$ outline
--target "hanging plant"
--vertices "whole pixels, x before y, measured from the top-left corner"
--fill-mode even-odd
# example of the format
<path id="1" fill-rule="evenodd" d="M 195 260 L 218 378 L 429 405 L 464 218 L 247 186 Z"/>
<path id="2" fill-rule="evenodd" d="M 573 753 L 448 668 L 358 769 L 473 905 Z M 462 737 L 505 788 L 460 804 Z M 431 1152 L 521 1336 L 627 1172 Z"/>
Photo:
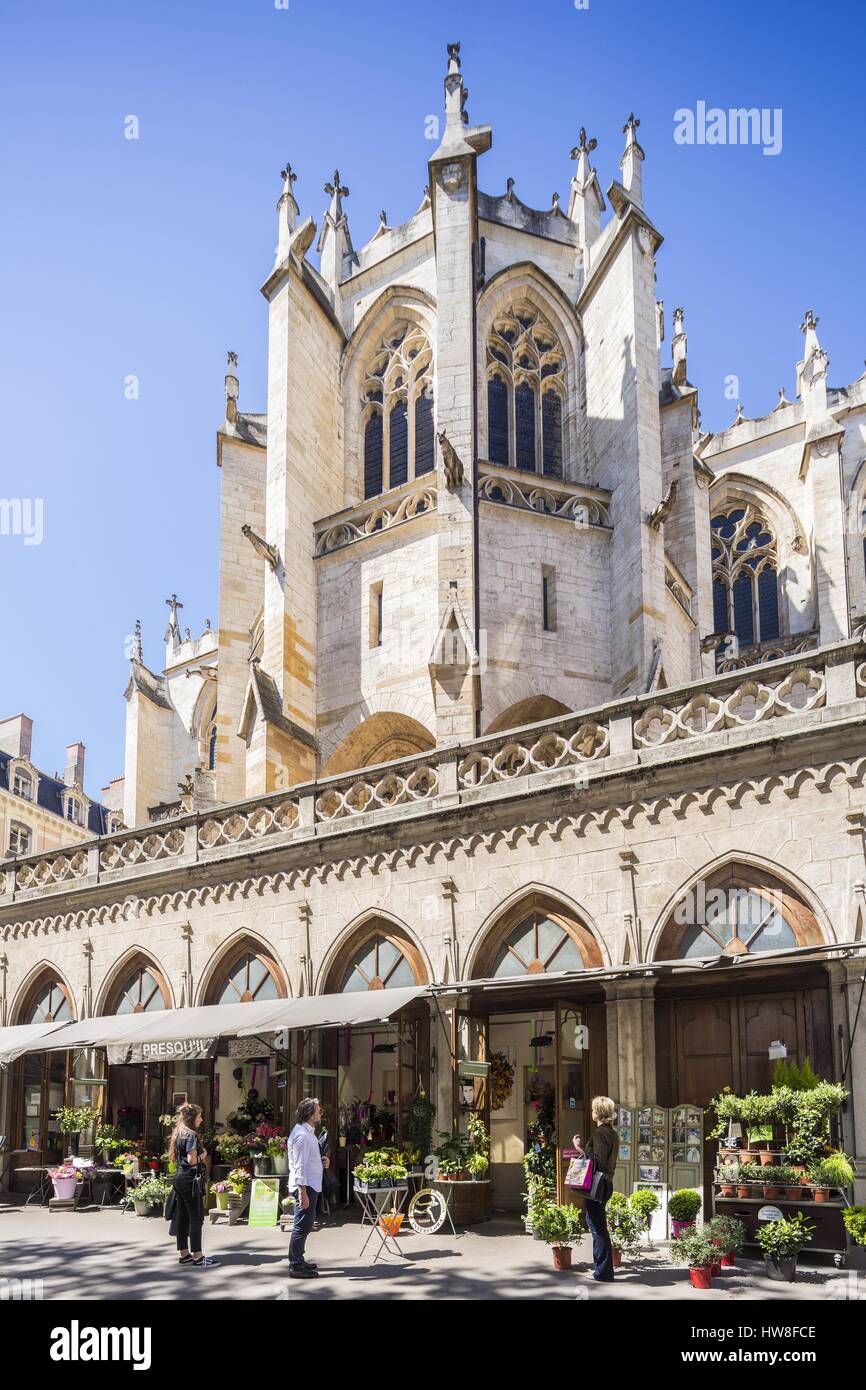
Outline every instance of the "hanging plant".
<path id="1" fill-rule="evenodd" d="M 505 1053 L 501 1052 L 491 1053 L 490 1064 L 491 1104 L 491 1111 L 496 1111 L 502 1108 L 511 1095 L 513 1090 L 515 1078 L 515 1068 Z"/>

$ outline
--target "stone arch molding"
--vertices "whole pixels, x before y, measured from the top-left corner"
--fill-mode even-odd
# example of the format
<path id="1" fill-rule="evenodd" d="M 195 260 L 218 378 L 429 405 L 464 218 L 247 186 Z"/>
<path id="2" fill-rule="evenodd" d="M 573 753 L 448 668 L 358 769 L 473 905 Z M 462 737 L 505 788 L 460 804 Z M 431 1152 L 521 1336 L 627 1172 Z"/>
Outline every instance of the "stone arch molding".
<path id="1" fill-rule="evenodd" d="M 479 453 L 486 458 L 488 441 L 486 344 L 496 317 L 516 302 L 528 303 L 547 320 L 557 337 L 565 359 L 565 408 L 563 412 L 563 479 L 572 481 L 579 480 L 581 467 L 580 426 L 584 413 L 585 387 L 583 376 L 583 333 L 580 317 L 555 281 L 531 262 L 521 262 L 501 270 L 487 282 L 478 300 L 476 338 L 478 347 L 477 382 Z"/>
<path id="2" fill-rule="evenodd" d="M 20 1014 L 34 988 L 43 977 L 48 982 L 53 977 L 60 982 L 67 993 L 72 1003 L 73 1021 L 80 1016 L 80 1008 L 73 989 L 64 971 L 52 962 L 43 960 L 34 965 L 19 985 L 11 1004 L 9 1015 L 10 1023 L 17 1024 L 22 1022 Z"/>
<path id="3" fill-rule="evenodd" d="M 492 691 L 486 690 L 487 698 L 484 705 L 485 733 L 519 726 L 515 724 L 504 724 L 500 721 L 509 711 L 532 701 L 552 700 L 563 705 L 563 710 L 548 716 L 542 715 L 539 719 L 565 717 L 573 710 L 566 700 L 558 700 L 556 689 L 551 687 L 551 682 L 521 673 L 509 679 L 501 686 L 494 686 Z M 529 719 L 522 722 L 528 723 L 541 721 Z"/>
<path id="4" fill-rule="evenodd" d="M 517 888 L 491 911 L 477 929 L 463 955 L 465 963 L 461 971 L 462 977 L 468 979 L 476 978 L 478 966 L 503 920 L 509 918 L 519 910 L 521 903 L 525 901 L 528 909 L 534 897 L 548 900 L 557 910 L 583 928 L 591 938 L 600 955 L 602 967 L 612 964 L 608 946 L 593 917 L 571 897 L 557 888 L 539 881 L 532 881 Z"/>
<path id="5" fill-rule="evenodd" d="M 194 1001 L 197 1006 L 206 1004 L 220 968 L 247 950 L 255 954 L 260 954 L 275 965 L 278 988 L 283 990 L 281 997 L 293 997 L 290 974 L 285 962 L 277 952 L 274 943 L 252 930 L 242 927 L 215 948 L 199 975 Z"/>
<path id="6" fill-rule="evenodd" d="M 709 881 L 727 869 L 751 871 L 758 877 L 767 876 L 778 881 L 803 902 L 813 915 L 824 944 L 834 944 L 839 940 L 824 904 L 814 891 L 797 875 L 775 862 L 748 851 L 730 851 L 703 865 L 684 880 L 668 898 L 656 918 L 646 947 L 646 961 L 651 962 L 664 958 L 657 955 L 666 928 L 677 905 L 686 893 L 695 891 L 702 881 Z"/>
<path id="7" fill-rule="evenodd" d="M 339 723 L 335 729 L 321 736 L 321 763 L 323 776 L 331 775 L 326 771 L 342 744 L 351 736 L 357 733 L 370 718 L 377 714 L 399 716 L 421 726 L 431 740 L 431 749 L 435 744 L 435 713 L 431 691 L 429 699 L 405 694 L 382 692 L 370 696 L 364 700 Z"/>
<path id="8" fill-rule="evenodd" d="M 429 982 L 433 982 L 436 976 L 428 953 L 416 934 L 403 920 L 391 912 L 378 908 L 366 909 L 345 925 L 328 948 L 314 979 L 314 993 L 325 994 L 329 978 L 338 963 L 351 947 L 353 940 L 361 941 L 367 931 L 379 923 L 392 927 L 397 935 L 404 937 L 412 948 Z"/>
<path id="9" fill-rule="evenodd" d="M 393 285 L 384 290 L 365 312 L 344 349 L 340 370 L 340 385 L 342 390 L 344 419 L 344 479 L 345 505 L 351 506 L 361 502 L 364 496 L 363 475 L 362 419 L 364 415 L 362 400 L 362 387 L 369 357 L 374 353 L 390 324 L 400 320 L 405 320 L 422 330 L 426 336 L 433 356 L 432 364 L 434 431 L 437 405 L 435 348 L 436 302 L 430 294 L 421 288 L 407 285 Z"/>
<path id="10" fill-rule="evenodd" d="M 98 989 L 94 1009 L 94 1016 L 102 1016 L 114 990 L 121 984 L 127 971 L 137 964 L 153 970 L 165 985 L 169 998 L 167 1009 L 173 1009 L 177 1007 L 175 992 L 169 972 L 150 951 L 135 944 L 127 950 L 109 966 Z"/>

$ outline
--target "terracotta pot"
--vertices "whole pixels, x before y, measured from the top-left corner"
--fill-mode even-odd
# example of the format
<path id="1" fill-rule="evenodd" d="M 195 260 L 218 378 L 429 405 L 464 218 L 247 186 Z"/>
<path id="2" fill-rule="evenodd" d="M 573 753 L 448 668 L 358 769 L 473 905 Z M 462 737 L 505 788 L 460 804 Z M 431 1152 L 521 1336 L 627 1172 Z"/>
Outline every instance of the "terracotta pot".
<path id="1" fill-rule="evenodd" d="M 828 1201 L 830 1196 L 830 1189 L 825 1187 L 815 1187 L 813 1190 L 813 1196 L 815 1201 L 819 1203 L 823 1203 Z"/>
<path id="2" fill-rule="evenodd" d="M 735 1267 L 735 1252 L 732 1250 L 723 1253 L 720 1260 L 720 1265 L 723 1267 Z"/>
<path id="3" fill-rule="evenodd" d="M 701 1289 L 711 1289 L 711 1269 L 708 1267 L 695 1268 L 697 1267 L 689 1267 L 689 1275 L 691 1284 L 694 1288 Z"/>
<path id="4" fill-rule="evenodd" d="M 736 1188 L 734 1184 L 730 1183 L 720 1183 L 721 1195 L 723 1197 L 732 1197 L 736 1195 Z"/>
<path id="5" fill-rule="evenodd" d="M 570 1246 L 552 1246 L 553 1264 L 555 1269 L 560 1270 L 570 1269 L 572 1266 L 572 1250 Z"/>
<path id="6" fill-rule="evenodd" d="M 772 1151 L 762 1150 L 759 1154 L 759 1159 L 762 1166 L 770 1166 L 774 1163 L 775 1155 Z"/>
<path id="7" fill-rule="evenodd" d="M 779 1197 L 781 1193 L 781 1188 L 773 1185 L 763 1185 L 763 1195 L 765 1199 L 774 1199 Z"/>
<path id="8" fill-rule="evenodd" d="M 751 1189 L 748 1185 L 742 1184 L 737 1187 L 737 1198 L 747 1198 L 751 1196 Z"/>
<path id="9" fill-rule="evenodd" d="M 803 1199 L 803 1192 L 804 1190 L 802 1186 L 793 1186 L 785 1188 L 785 1195 L 788 1200 L 797 1201 Z"/>
<path id="10" fill-rule="evenodd" d="M 615 1248 L 612 1251 L 612 1262 L 614 1268 L 620 1268 L 622 1263 L 622 1251 Z"/>

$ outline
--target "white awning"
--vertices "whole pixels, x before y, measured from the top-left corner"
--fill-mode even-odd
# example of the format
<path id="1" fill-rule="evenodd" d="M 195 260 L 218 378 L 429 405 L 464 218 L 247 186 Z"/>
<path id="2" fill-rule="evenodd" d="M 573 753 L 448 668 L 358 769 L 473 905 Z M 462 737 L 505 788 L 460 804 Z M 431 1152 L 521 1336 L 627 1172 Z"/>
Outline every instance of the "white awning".
<path id="1" fill-rule="evenodd" d="M 360 991 L 271 1001 L 270 1015 L 260 1021 L 244 1020 L 244 1025 L 238 1029 L 238 1036 L 247 1036 L 280 1030 L 295 1030 L 334 1026 L 353 1026 L 387 1020 L 426 991 L 428 987 L 415 985 L 411 987 Z"/>
<path id="2" fill-rule="evenodd" d="M 268 1000 L 124 1014 L 97 1017 L 64 1026 L 62 1034 L 50 1038 L 43 1046 L 48 1050 L 75 1049 L 96 1046 L 114 1046 L 144 1042 L 165 1042 L 238 1035 L 242 1024 L 252 1024 L 252 1033 L 262 1026 L 260 1021 L 271 1014 L 280 1001 Z"/>
<path id="3" fill-rule="evenodd" d="M 67 1026 L 62 1022 L 19 1025 L 0 1028 L 0 1064 L 7 1064 L 23 1053 L 34 1050 L 40 1050 L 44 1043 L 39 1042 L 48 1035 Z"/>

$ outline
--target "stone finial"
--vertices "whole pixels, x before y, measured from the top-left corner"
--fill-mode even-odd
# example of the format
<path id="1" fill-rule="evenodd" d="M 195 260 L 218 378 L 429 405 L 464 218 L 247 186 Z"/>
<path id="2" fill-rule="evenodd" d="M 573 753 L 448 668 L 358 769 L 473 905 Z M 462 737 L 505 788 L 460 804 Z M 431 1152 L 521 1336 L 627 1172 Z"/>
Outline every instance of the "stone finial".
<path id="1" fill-rule="evenodd" d="M 626 136 L 626 147 L 620 163 L 623 173 L 623 186 L 630 196 L 632 201 L 638 205 L 642 205 L 642 185 L 641 164 L 645 158 L 645 154 L 636 137 L 636 131 L 641 121 L 630 112 L 622 131 Z"/>
<path id="2" fill-rule="evenodd" d="M 814 314 L 812 309 L 806 309 L 804 316 L 804 321 L 800 326 L 800 330 L 805 333 L 811 330 L 816 330 L 819 319 Z"/>
<path id="3" fill-rule="evenodd" d="M 183 604 L 179 601 L 176 594 L 172 593 L 170 597 L 165 600 L 166 605 L 170 607 L 170 620 L 168 629 L 166 635 L 166 640 L 173 636 L 178 642 L 180 638 L 180 633 L 177 616 L 178 610 L 182 608 Z"/>
<path id="4" fill-rule="evenodd" d="M 673 382 L 677 385 L 685 385 L 687 380 L 687 363 L 686 359 L 687 337 L 684 330 L 684 310 L 681 306 L 673 309 L 673 334 L 671 347 L 673 367 L 672 374 Z"/>
<path id="5" fill-rule="evenodd" d="M 461 42 L 447 44 L 448 68 L 449 75 L 459 73 L 461 66 L 460 56 Z"/>
<path id="6" fill-rule="evenodd" d="M 513 177 L 508 177 L 506 189 L 505 200 L 510 202 L 514 202 L 514 193 L 513 193 L 515 181 Z"/>
<path id="7" fill-rule="evenodd" d="M 464 85 L 460 70 L 460 43 L 447 44 L 448 58 L 448 68 L 445 80 L 446 127 L 462 126 L 468 124 L 468 113 L 465 108 L 468 97 L 468 90 Z"/>
<path id="8" fill-rule="evenodd" d="M 594 138 L 588 140 L 585 128 L 581 127 L 579 131 L 579 143 L 570 151 L 570 158 L 577 161 L 577 168 L 575 174 L 575 179 L 582 188 L 591 176 L 589 157 L 597 147 L 598 141 Z"/>
<path id="9" fill-rule="evenodd" d="M 293 170 L 291 164 L 287 161 L 285 168 L 281 172 L 281 176 L 284 181 L 283 193 L 293 193 L 292 186 L 297 180 L 297 175 Z"/>
<path id="10" fill-rule="evenodd" d="M 297 225 L 299 210 L 293 191 L 293 184 L 297 181 L 297 176 L 288 160 L 284 169 L 280 170 L 283 181 L 283 189 L 277 205 L 278 217 L 278 243 L 276 251 L 277 264 L 281 262 L 288 256 L 292 236 Z"/>
<path id="11" fill-rule="evenodd" d="M 350 191 L 348 187 L 341 184 L 339 169 L 335 168 L 332 179 L 324 184 L 324 191 L 331 195 L 332 201 L 329 211 L 336 222 L 342 214 L 341 199 L 349 196 Z"/>
<path id="12" fill-rule="evenodd" d="M 827 392 L 826 381 L 829 358 L 819 341 L 817 333 L 818 318 L 811 309 L 807 309 L 800 327 L 804 335 L 803 359 L 797 364 L 797 396 L 806 400 L 807 418 L 811 420 L 824 418 L 827 408 Z"/>
<path id="13" fill-rule="evenodd" d="M 238 356 L 236 352 L 229 351 L 227 355 L 227 372 L 225 378 L 226 420 L 233 424 L 237 417 L 237 405 L 239 393 L 239 383 L 237 372 Z"/>
<path id="14" fill-rule="evenodd" d="M 133 642 L 132 659 L 139 663 L 143 663 L 143 655 L 142 636 L 141 621 L 137 618 L 135 624 Z"/>

